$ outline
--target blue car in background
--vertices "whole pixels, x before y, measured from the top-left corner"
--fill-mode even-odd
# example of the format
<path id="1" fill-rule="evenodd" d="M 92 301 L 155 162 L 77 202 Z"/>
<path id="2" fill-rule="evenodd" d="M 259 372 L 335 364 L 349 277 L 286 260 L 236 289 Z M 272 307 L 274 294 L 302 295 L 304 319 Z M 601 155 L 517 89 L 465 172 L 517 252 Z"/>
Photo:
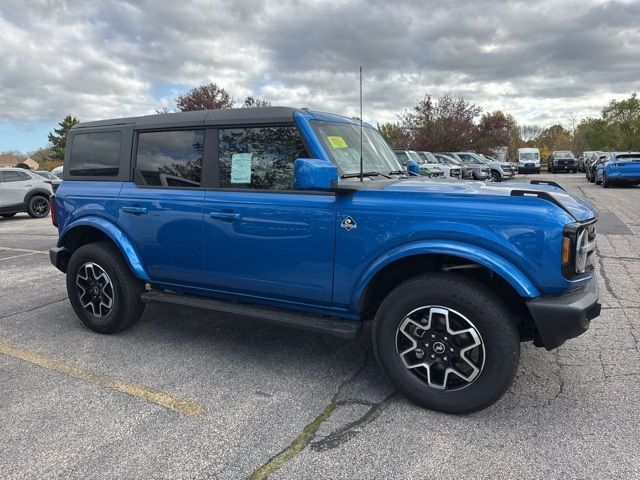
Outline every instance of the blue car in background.
<path id="1" fill-rule="evenodd" d="M 597 164 L 595 174 L 595 184 L 602 184 L 605 189 L 615 184 L 637 185 L 640 184 L 640 152 L 616 152 L 610 154 L 609 159 L 603 163 Z"/>

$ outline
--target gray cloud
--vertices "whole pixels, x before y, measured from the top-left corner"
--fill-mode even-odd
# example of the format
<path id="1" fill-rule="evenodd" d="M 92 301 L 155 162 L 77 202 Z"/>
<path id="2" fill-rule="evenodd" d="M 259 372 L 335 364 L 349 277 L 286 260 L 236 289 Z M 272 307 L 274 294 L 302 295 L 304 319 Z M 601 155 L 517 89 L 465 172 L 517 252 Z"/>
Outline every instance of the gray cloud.
<path id="1" fill-rule="evenodd" d="M 567 0 L 425 2 L 421 1 L 278 1 L 207 2 L 106 1 L 4 0 L 0 6 L 0 121 L 27 125 L 39 122 L 55 122 L 69 112 L 84 120 L 151 113 L 160 106 L 169 104 L 175 93 L 208 81 L 216 81 L 238 96 L 253 94 L 279 104 L 311 107 L 351 115 L 357 112 L 357 66 L 365 67 L 366 118 L 371 121 L 386 121 L 415 104 L 426 92 L 462 94 L 489 110 L 500 109 L 513 113 L 522 123 L 560 121 L 569 112 L 593 116 L 610 99 L 640 89 L 640 3 Z"/>

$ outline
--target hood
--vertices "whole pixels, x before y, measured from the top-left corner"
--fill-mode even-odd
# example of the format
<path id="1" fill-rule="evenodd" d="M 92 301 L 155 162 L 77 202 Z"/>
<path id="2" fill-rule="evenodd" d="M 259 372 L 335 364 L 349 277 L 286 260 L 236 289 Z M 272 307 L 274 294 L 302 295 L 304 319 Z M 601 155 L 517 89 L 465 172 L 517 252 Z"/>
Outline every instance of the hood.
<path id="1" fill-rule="evenodd" d="M 420 192 L 438 194 L 504 196 L 511 196 L 513 192 L 544 192 L 577 220 L 581 222 L 595 218 L 597 214 L 592 204 L 582 196 L 570 194 L 560 188 L 551 185 L 519 183 L 490 183 L 466 181 L 444 182 L 415 178 L 403 180 L 392 183 L 384 187 L 384 191 L 405 192 Z M 539 201 L 550 201 L 542 198 Z"/>

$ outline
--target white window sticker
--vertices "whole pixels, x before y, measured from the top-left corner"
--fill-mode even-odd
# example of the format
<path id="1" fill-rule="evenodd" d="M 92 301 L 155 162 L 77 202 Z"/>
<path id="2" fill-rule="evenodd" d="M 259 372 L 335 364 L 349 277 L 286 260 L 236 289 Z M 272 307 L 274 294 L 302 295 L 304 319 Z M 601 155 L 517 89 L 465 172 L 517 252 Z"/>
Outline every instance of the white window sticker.
<path id="1" fill-rule="evenodd" d="M 230 184 L 247 184 L 251 183 L 251 177 L 252 155 L 251 153 L 236 153 L 232 155 L 231 162 L 231 175 Z"/>

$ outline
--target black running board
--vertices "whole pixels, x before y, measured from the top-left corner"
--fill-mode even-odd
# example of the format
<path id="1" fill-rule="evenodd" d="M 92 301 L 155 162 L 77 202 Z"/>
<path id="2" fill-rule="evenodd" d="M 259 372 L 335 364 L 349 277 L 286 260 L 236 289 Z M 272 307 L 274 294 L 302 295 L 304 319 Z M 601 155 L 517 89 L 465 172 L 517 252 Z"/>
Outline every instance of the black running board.
<path id="1" fill-rule="evenodd" d="M 142 300 L 146 303 L 168 303 L 196 308 L 199 308 L 257 319 L 269 323 L 321 333 L 329 334 L 337 337 L 350 338 L 357 336 L 361 327 L 361 322 L 344 320 L 338 318 L 306 313 L 220 300 L 203 297 L 156 290 L 151 290 L 142 294 Z"/>

